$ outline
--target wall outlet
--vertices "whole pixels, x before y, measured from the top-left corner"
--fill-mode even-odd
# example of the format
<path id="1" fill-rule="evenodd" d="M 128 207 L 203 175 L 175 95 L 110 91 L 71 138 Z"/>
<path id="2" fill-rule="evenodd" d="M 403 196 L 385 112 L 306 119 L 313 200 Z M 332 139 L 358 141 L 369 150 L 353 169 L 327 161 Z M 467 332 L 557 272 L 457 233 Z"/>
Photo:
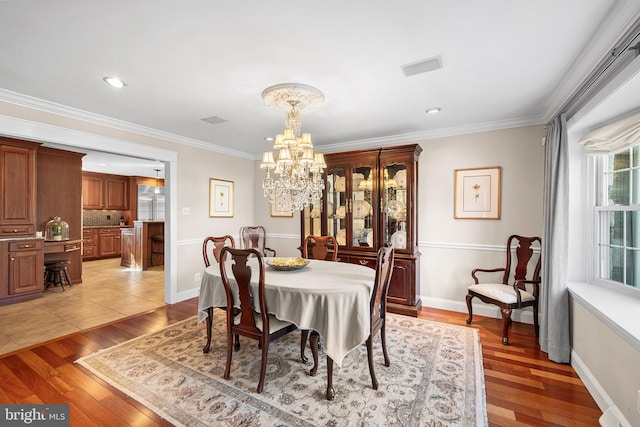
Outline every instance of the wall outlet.
<path id="1" fill-rule="evenodd" d="M 108 215 L 106 215 L 106 219 L 109 220 L 111 219 L 111 217 L 108 213 Z"/>
<path id="2" fill-rule="evenodd" d="M 190 215 L 190 207 L 183 207 L 183 215 L 185 216 Z"/>
<path id="3" fill-rule="evenodd" d="M 201 280 L 201 273 L 195 273 L 194 281 L 196 282 L 200 282 Z"/>

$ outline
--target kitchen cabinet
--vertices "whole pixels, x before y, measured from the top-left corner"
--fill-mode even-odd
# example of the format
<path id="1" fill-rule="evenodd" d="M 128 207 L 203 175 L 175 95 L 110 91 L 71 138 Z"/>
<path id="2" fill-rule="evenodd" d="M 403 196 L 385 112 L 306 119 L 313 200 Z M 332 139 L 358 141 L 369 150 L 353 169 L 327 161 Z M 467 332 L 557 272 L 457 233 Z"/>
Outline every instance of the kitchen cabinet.
<path id="1" fill-rule="evenodd" d="M 164 234 L 164 221 L 134 221 L 133 240 L 133 245 L 132 268 L 139 270 L 145 270 L 154 265 L 153 248 L 153 236 Z"/>
<path id="2" fill-rule="evenodd" d="M 417 246 L 417 192 L 418 160 L 422 149 L 418 144 L 378 149 L 326 154 L 325 189 L 321 203 L 317 206 L 311 205 L 304 210 L 301 216 L 301 244 L 308 234 L 335 236 L 338 243 L 338 261 L 351 262 L 375 268 L 377 250 L 382 247 L 392 245 L 395 249 L 395 262 L 387 299 L 389 311 L 402 314 L 417 316 L 422 304 L 419 295 L 419 252 Z"/>
<path id="3" fill-rule="evenodd" d="M 131 267 L 135 267 L 134 248 L 134 228 L 121 228 L 121 266 L 129 268 Z"/>
<path id="4" fill-rule="evenodd" d="M 82 179 L 82 202 L 83 209 L 92 209 L 127 210 L 129 207 L 129 178 L 124 176 L 105 174 L 90 172 L 83 172 Z"/>
<path id="5" fill-rule="evenodd" d="M 83 227 L 83 248 L 82 259 L 85 261 L 99 259 L 118 257 L 121 255 L 121 230 L 117 225 L 112 227 Z"/>
<path id="6" fill-rule="evenodd" d="M 0 242 L 0 252 L 4 266 L 2 273 L 4 277 L 0 277 L 0 305 L 9 304 L 41 297 L 44 289 L 44 262 L 43 239 L 37 238 L 6 240 Z"/>
<path id="7" fill-rule="evenodd" d="M 121 254 L 121 233 L 119 227 L 98 228 L 98 258 L 104 258 L 119 257 Z"/>
<path id="8" fill-rule="evenodd" d="M 88 260 L 96 259 L 98 256 L 98 228 L 88 228 L 84 227 L 83 230 L 83 234 L 82 257 L 83 261 Z"/>
<path id="9" fill-rule="evenodd" d="M 35 236 L 36 211 L 36 150 L 40 144 L 8 138 L 0 137 L 0 237 L 17 236 Z"/>

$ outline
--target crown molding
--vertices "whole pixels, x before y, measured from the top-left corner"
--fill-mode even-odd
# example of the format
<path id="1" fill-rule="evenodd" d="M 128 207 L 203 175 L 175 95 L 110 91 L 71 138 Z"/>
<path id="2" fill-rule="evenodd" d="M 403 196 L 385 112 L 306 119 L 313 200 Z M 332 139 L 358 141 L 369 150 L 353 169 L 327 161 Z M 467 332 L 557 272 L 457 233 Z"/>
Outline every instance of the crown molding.
<path id="1" fill-rule="evenodd" d="M 584 49 L 577 57 L 553 91 L 550 99 L 549 106 L 543 115 L 545 124 L 551 121 L 560 111 L 573 94 L 589 76 L 600 61 L 607 56 L 615 45 L 640 17 L 640 3 L 636 0 L 623 0 L 619 4 L 615 5 L 605 19 L 592 36 Z"/>
<path id="2" fill-rule="evenodd" d="M 149 137 L 219 153 L 250 160 L 256 160 L 253 154 L 220 146 L 194 139 L 181 136 L 166 132 L 89 112 L 71 107 L 3 89 L 0 88 L 0 100 L 34 109 L 96 124 Z"/>
<path id="3" fill-rule="evenodd" d="M 329 153 L 352 150 L 363 149 L 374 147 L 382 147 L 400 144 L 461 135 L 507 129 L 512 128 L 540 125 L 546 123 L 542 116 L 534 116 L 530 117 L 520 118 L 506 120 L 471 124 L 462 126 L 418 132 L 380 137 L 329 144 L 315 147 L 318 152 Z"/>

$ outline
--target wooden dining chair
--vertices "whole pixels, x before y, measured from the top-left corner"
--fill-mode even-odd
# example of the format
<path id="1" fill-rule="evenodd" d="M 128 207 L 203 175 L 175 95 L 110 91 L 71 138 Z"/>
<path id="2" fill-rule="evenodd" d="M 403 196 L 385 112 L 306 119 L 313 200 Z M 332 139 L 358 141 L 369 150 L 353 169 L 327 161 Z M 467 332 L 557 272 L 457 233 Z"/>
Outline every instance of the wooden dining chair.
<path id="1" fill-rule="evenodd" d="M 228 246 L 235 248 L 235 242 L 234 238 L 230 235 L 226 235 L 222 236 L 209 236 L 205 238 L 203 242 L 202 251 L 205 267 L 209 267 L 210 263 L 209 254 L 212 254 L 216 262 L 219 263 L 220 261 L 220 255 L 223 247 Z"/>
<path id="2" fill-rule="evenodd" d="M 503 323 L 502 340 L 503 345 L 509 345 L 508 333 L 512 321 L 511 316 L 512 310 L 531 306 L 533 310 L 535 333 L 539 337 L 538 308 L 538 300 L 540 283 L 541 259 L 540 253 L 541 237 L 527 237 L 516 235 L 510 235 L 507 241 L 506 261 L 505 267 L 486 269 L 475 268 L 471 273 L 475 284 L 469 286 L 466 300 L 469 316 L 466 323 L 470 324 L 473 316 L 472 305 L 472 298 L 477 297 L 485 303 L 497 305 L 501 311 Z M 480 281 L 477 273 L 502 273 L 502 282 Z M 531 285 L 531 291 L 528 291 L 526 285 Z"/>
<path id="3" fill-rule="evenodd" d="M 260 376 L 257 388 L 258 393 L 262 392 L 265 378 L 268 350 L 270 342 L 288 333 L 297 329 L 295 324 L 279 320 L 274 315 L 269 315 L 264 293 L 265 281 L 265 269 L 262 256 L 257 249 L 238 249 L 223 247 L 221 255 L 223 261 L 220 265 L 220 270 L 227 297 L 227 357 L 224 378 L 229 380 L 233 352 L 232 339 L 234 335 L 241 335 L 258 341 L 262 352 Z M 234 264 L 230 267 L 238 290 L 240 314 L 233 311 L 234 301 L 232 287 L 227 271 L 227 265 L 224 261 L 228 253 Z M 247 262 L 253 255 L 258 261 L 258 284 L 257 295 L 251 284 L 252 270 Z M 254 308 L 259 306 L 259 312 Z"/>
<path id="4" fill-rule="evenodd" d="M 378 252 L 376 264 L 376 272 L 372 294 L 370 302 L 370 312 L 371 316 L 370 329 L 370 333 L 366 343 L 369 368 L 373 389 L 378 390 L 378 382 L 375 373 L 373 358 L 373 337 L 380 331 L 384 363 L 386 367 L 390 367 L 390 361 L 388 355 L 386 344 L 386 324 L 387 296 L 388 288 L 392 275 L 395 255 L 393 247 L 382 247 Z"/>
<path id="5" fill-rule="evenodd" d="M 332 261 L 337 261 L 338 249 L 338 244 L 336 238 L 333 236 L 322 236 L 310 235 L 305 238 L 302 248 L 302 257 L 306 259 L 312 259 Z M 300 345 L 301 359 L 306 364 L 308 360 L 305 355 L 306 344 L 311 330 L 302 329 L 301 332 L 301 341 Z M 317 355 L 314 353 L 314 359 L 317 359 Z"/>
<path id="6" fill-rule="evenodd" d="M 229 235 L 222 236 L 209 236 L 204 239 L 202 247 L 202 251 L 205 268 L 211 266 L 210 255 L 212 255 L 216 263 L 220 264 L 220 258 L 223 247 L 228 246 L 235 248 L 235 241 L 233 237 Z M 210 349 L 212 337 L 213 313 L 213 307 L 207 307 L 207 314 L 206 324 L 207 332 L 207 341 L 203 350 L 204 353 L 208 353 Z M 236 350 L 239 349 L 239 340 L 236 336 Z M 220 308 L 224 309 L 226 308 L 222 307 Z"/>
<path id="7" fill-rule="evenodd" d="M 267 256 L 276 257 L 276 251 L 266 246 L 266 232 L 264 226 L 245 226 L 241 228 L 240 233 L 241 240 L 243 244 L 243 248 L 249 248 L 258 249 L 262 256 Z"/>
<path id="8" fill-rule="evenodd" d="M 336 238 L 333 236 L 322 236 L 310 235 L 305 238 L 302 250 L 302 254 L 303 258 L 310 259 L 336 261 L 338 254 L 338 244 Z"/>

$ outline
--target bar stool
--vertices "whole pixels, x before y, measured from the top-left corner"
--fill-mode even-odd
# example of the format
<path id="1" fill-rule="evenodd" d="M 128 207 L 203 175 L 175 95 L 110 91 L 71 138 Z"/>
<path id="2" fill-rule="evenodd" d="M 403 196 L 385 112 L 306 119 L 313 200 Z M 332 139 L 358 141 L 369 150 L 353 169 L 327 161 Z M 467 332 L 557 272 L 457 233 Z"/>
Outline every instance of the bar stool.
<path id="1" fill-rule="evenodd" d="M 69 287 L 72 286 L 70 278 L 67 271 L 67 266 L 71 263 L 70 260 L 60 260 L 56 261 L 45 262 L 45 288 L 46 290 L 50 285 L 57 286 L 59 283 L 63 291 L 65 290 L 64 285 L 65 279 Z"/>

